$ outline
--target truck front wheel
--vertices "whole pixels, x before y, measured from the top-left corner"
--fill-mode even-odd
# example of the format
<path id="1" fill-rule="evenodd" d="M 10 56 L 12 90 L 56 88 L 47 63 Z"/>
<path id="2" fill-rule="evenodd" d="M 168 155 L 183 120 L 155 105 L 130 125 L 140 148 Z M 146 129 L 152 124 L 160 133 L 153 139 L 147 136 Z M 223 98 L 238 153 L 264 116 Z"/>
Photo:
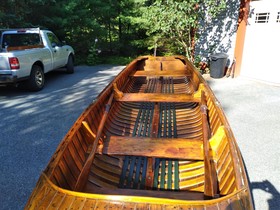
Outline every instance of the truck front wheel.
<path id="1" fill-rule="evenodd" d="M 44 86 L 45 81 L 44 74 L 44 73 L 41 67 L 37 65 L 33 65 L 31 71 L 30 77 L 28 81 L 29 89 L 33 91 L 37 91 L 41 90 Z"/>

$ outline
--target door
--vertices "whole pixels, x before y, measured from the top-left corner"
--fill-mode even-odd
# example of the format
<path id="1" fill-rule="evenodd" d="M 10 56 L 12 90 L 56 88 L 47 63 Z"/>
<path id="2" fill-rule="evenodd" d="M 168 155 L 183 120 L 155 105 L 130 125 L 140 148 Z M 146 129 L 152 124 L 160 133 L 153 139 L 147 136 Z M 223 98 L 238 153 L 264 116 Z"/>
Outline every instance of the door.
<path id="1" fill-rule="evenodd" d="M 274 83 L 280 83 L 280 67 L 279 60 L 280 38 L 280 0 L 264 0 L 262 1 L 252 1 L 250 4 L 250 13 L 247 26 L 245 40 L 242 63 L 240 75 L 256 79 Z"/>
<path id="2" fill-rule="evenodd" d="M 50 42 L 52 51 L 53 53 L 53 66 L 54 70 L 56 68 L 63 67 L 66 63 L 66 59 L 68 59 L 68 53 L 67 49 L 63 46 L 63 43 L 54 35 L 56 34 L 51 33 L 47 33 L 48 38 Z"/>

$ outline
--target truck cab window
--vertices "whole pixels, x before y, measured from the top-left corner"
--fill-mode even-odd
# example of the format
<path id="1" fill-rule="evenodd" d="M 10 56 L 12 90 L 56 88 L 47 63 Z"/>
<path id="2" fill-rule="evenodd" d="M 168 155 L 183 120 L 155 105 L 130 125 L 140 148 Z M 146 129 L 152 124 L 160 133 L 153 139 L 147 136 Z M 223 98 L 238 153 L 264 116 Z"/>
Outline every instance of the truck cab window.
<path id="1" fill-rule="evenodd" d="M 39 45 L 41 41 L 40 40 L 39 34 L 22 33 L 19 33 L 15 34 L 4 34 L 3 39 L 2 49 L 3 48 L 7 46 L 12 47 L 20 46 L 24 46 Z"/>
<path id="2" fill-rule="evenodd" d="M 52 33 L 48 33 L 47 35 L 49 39 L 51 44 L 53 47 L 58 46 L 60 47 L 63 46 L 62 42 Z"/>

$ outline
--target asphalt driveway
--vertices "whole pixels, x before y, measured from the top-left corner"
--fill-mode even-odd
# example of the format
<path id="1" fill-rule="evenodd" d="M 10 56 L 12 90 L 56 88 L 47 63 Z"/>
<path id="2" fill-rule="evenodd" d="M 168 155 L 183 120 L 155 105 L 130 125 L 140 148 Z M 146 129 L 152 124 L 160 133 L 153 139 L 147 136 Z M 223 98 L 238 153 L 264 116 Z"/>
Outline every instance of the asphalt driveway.
<path id="1" fill-rule="evenodd" d="M 95 98 L 123 67 L 106 66 L 105 65 L 92 67 L 82 66 L 76 67 L 74 74 L 69 75 L 61 71 L 52 72 L 46 76 L 46 86 L 41 92 L 29 92 L 10 87 L 0 87 L 0 172 L 0 209 L 4 210 L 9 209 L 14 210 L 23 208 L 38 179 L 41 172 L 46 166 L 61 140 L 82 112 Z"/>
<path id="2" fill-rule="evenodd" d="M 81 66 L 77 67 L 74 75 L 68 75 L 60 71 L 53 72 L 46 76 L 46 88 L 39 92 L 29 92 L 12 88 L 0 87 L 0 174 L 0 209 L 22 209 L 37 181 L 41 172 L 45 167 L 63 137 L 82 112 L 123 67 L 106 66 L 102 65 L 93 67 Z M 247 167 L 250 179 L 256 207 L 259 210 L 267 209 L 278 210 L 280 205 L 280 181 L 279 177 L 280 171 L 279 167 L 280 159 L 280 144 L 279 140 L 280 132 L 280 87 L 253 81 L 242 78 L 212 79 L 207 76 L 207 80 L 221 103 L 237 140 Z"/>
<path id="3" fill-rule="evenodd" d="M 279 165 L 280 161 L 280 86 L 269 84 L 240 77 L 235 79 L 227 78 L 217 79 L 213 79 L 207 76 L 206 79 L 220 102 L 228 119 L 240 149 L 246 165 L 249 176 L 252 191 L 256 210 L 276 210 L 280 209 L 280 169 Z"/>

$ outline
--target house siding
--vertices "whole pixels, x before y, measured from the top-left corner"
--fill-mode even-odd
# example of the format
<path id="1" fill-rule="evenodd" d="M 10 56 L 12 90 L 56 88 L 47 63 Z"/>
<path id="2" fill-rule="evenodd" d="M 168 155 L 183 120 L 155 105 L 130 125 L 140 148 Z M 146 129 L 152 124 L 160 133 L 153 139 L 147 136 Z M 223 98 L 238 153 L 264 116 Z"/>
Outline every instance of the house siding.
<path id="1" fill-rule="evenodd" d="M 250 1 L 250 9 L 249 16 L 247 21 L 245 38 L 244 42 L 244 46 L 241 67 L 240 76 L 258 80 L 271 83 L 278 85 L 280 84 L 280 76 L 279 55 L 280 43 L 279 39 L 280 35 L 280 0 L 261 0 L 257 1 Z"/>
<path id="2" fill-rule="evenodd" d="M 195 46 L 195 56 L 200 60 L 204 62 L 208 62 L 210 55 L 215 53 L 222 52 L 229 55 L 228 67 L 234 59 L 234 53 L 236 37 L 237 27 L 239 14 L 240 2 L 239 0 L 226 0 L 226 6 L 225 10 L 220 13 L 214 20 L 207 14 L 207 10 L 208 9 L 204 8 L 205 14 L 203 20 L 200 21 L 201 28 L 198 32 L 199 36 Z"/>

